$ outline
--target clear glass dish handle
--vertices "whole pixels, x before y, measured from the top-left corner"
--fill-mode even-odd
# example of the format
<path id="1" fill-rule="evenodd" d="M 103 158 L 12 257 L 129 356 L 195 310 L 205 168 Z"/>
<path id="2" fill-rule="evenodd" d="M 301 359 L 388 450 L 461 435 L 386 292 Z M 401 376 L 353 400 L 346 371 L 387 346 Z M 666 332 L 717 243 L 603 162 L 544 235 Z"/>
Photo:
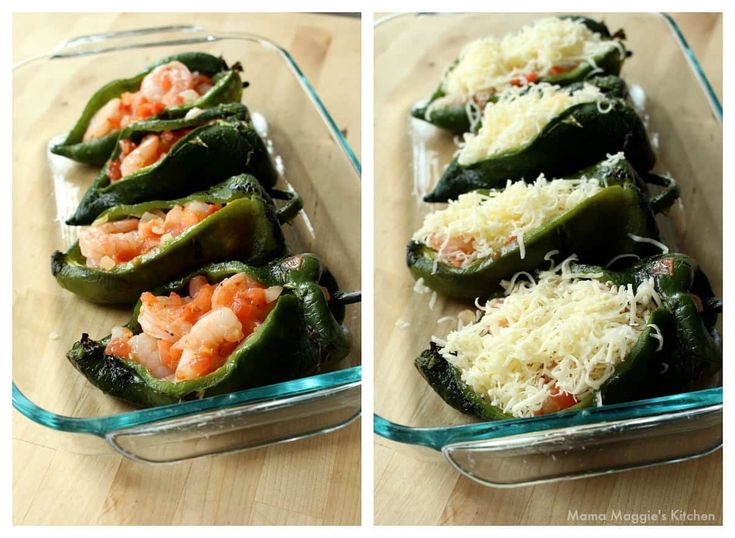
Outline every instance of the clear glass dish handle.
<path id="1" fill-rule="evenodd" d="M 148 28 L 111 32 L 82 36 L 63 42 L 49 53 L 50 58 L 61 58 L 82 56 L 135 48 L 156 47 L 163 45 L 176 45 L 214 41 L 217 37 L 207 34 L 203 27 L 195 25 L 177 25 L 169 26 Z"/>
<path id="2" fill-rule="evenodd" d="M 702 408 L 670 413 L 666 415 L 568 427 L 534 432 L 497 439 L 452 443 L 441 448 L 443 455 L 460 473 L 477 482 L 494 487 L 510 487 L 594 476 L 665 463 L 677 462 L 709 454 L 722 446 L 722 404 Z"/>
<path id="3" fill-rule="evenodd" d="M 135 461 L 151 463 L 170 463 L 213 454 L 225 454 L 292 441 L 336 430 L 349 424 L 359 417 L 361 408 L 360 381 L 290 397 L 262 400 L 191 416 L 186 416 L 157 422 L 153 424 L 115 430 L 106 434 L 105 438 L 112 447 L 123 455 Z"/>

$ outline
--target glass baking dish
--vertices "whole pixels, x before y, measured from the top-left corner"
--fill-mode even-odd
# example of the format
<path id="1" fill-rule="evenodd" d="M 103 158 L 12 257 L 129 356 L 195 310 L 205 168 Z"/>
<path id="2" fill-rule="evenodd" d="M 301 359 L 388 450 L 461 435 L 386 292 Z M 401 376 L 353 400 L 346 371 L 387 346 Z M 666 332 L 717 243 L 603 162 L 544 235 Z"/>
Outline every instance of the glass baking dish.
<path id="1" fill-rule="evenodd" d="M 427 346 L 432 334 L 443 337 L 452 325 L 438 321 L 468 307 L 439 297 L 432 308 L 431 294 L 416 294 L 413 281 L 405 265 L 405 244 L 431 208 L 420 197 L 429 191 L 456 149 L 452 136 L 408 115 L 412 105 L 432 94 L 445 69 L 466 42 L 490 34 L 502 36 L 546 14 L 398 14 L 379 20 L 375 28 L 375 161 L 376 165 L 375 272 L 375 432 L 387 440 L 430 449 L 433 454 L 441 453 L 459 472 L 487 486 L 515 486 L 595 475 L 703 456 L 722 446 L 722 387 L 683 394 L 542 417 L 479 423 L 446 405 L 429 387 L 413 366 L 413 359 Z M 622 75 L 631 86 L 658 153 L 657 172 L 669 173 L 679 182 L 682 203 L 659 223 L 668 246 L 697 258 L 719 296 L 722 288 L 722 107 L 675 22 L 667 14 L 587 14 L 606 21 L 612 32 L 623 27 L 632 56 L 624 65 Z"/>
<path id="2" fill-rule="evenodd" d="M 313 88 L 287 51 L 262 37 L 244 34 L 216 34 L 195 26 L 144 29 L 82 37 L 66 42 L 48 54 L 19 63 L 13 70 L 13 137 L 13 291 L 13 406 L 26 417 L 55 431 L 51 435 L 34 432 L 39 445 L 79 452 L 99 452 L 102 438 L 128 458 L 149 462 L 171 462 L 206 455 L 254 448 L 328 432 L 349 424 L 360 415 L 360 305 L 348 306 L 345 322 L 352 338 L 352 353 L 330 371 L 306 378 L 170 406 L 138 410 L 100 392 L 65 360 L 65 353 L 84 331 L 98 339 L 129 318 L 129 309 L 107 308 L 84 302 L 58 286 L 51 275 L 49 257 L 54 250 L 67 250 L 79 231 L 63 224 L 97 170 L 48 153 L 48 147 L 71 127 L 90 95 L 105 82 L 137 73 L 153 60 L 179 52 L 195 50 L 223 56 L 228 63 L 241 62 L 243 79 L 251 84 L 242 94 L 273 155 L 284 188 L 293 187 L 303 198 L 304 210 L 284 231 L 292 252 L 315 252 L 333 273 L 344 291 L 360 288 L 360 163 Z M 61 435 L 57 432 L 87 433 L 91 436 Z M 30 427 L 17 421 L 15 428 Z"/>

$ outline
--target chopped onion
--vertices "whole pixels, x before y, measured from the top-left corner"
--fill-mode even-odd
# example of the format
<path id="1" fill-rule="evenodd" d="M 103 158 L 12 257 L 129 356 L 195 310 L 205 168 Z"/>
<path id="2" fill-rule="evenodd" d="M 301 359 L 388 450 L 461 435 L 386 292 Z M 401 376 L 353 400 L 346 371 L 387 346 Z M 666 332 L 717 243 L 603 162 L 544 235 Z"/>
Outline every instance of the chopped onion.
<path id="1" fill-rule="evenodd" d="M 265 289 L 265 298 L 267 303 L 271 303 L 277 299 L 281 294 L 283 290 L 283 286 L 272 286 Z"/>

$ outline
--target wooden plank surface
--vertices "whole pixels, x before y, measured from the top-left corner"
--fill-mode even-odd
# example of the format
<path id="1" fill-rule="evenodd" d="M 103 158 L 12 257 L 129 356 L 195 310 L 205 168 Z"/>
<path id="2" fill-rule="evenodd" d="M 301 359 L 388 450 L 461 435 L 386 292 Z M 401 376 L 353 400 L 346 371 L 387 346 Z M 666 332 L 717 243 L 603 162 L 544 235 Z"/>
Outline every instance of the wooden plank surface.
<path id="1" fill-rule="evenodd" d="M 375 435 L 375 524 L 477 525 L 490 524 L 571 524 L 570 511 L 610 515 L 616 511 L 643 515 L 674 510 L 712 514 L 716 524 L 722 521 L 722 451 L 697 460 L 589 479 L 513 489 L 493 489 L 482 486 L 460 475 L 437 453 L 400 444 Z M 405 424 L 432 426 L 465 421 L 461 414 L 449 409 L 432 394 L 414 371 L 406 373 L 405 358 L 413 355 L 420 344 L 407 335 L 433 326 L 438 315 L 427 307 L 428 297 L 411 293 L 412 281 L 407 277 L 402 254 L 402 243 L 411 232 L 405 226 L 413 207 L 406 208 L 405 194 L 399 192 L 412 182 L 411 140 L 406 135 L 405 107 L 398 111 L 381 109 L 393 107 L 398 99 L 431 62 L 424 62 L 424 66 L 413 71 L 404 66 L 394 68 L 388 81 L 376 80 L 376 203 L 376 290 L 383 290 L 384 296 L 376 300 L 376 358 L 375 405 L 376 413 Z M 717 94 L 722 97 L 722 17 L 718 14 L 676 14 L 676 19 L 707 74 Z M 411 321 L 408 330 L 396 329 L 396 311 L 400 320 Z M 406 56 L 423 54 L 422 44 L 414 43 L 416 50 L 405 51 Z M 439 42 L 430 50 L 432 54 L 444 53 Z M 407 405 L 406 394 L 414 394 L 414 405 Z M 384 46 L 402 50 L 400 44 L 392 41 Z M 446 305 L 440 298 L 435 308 L 442 312 Z M 376 55 L 380 55 L 383 44 L 376 39 Z M 451 50 L 462 45 L 459 38 Z M 413 173 L 414 188 L 420 186 Z M 376 78 L 380 74 L 376 62 Z"/>
<path id="2" fill-rule="evenodd" d="M 336 432 L 302 441 L 229 456 L 202 459 L 174 465 L 156 466 L 136 464 L 122 458 L 94 439 L 55 432 L 34 423 L 14 411 L 13 422 L 13 521 L 18 524 L 358 524 L 360 519 L 360 421 Z M 63 41 L 81 35 L 144 27 L 196 23 L 214 31 L 255 33 L 270 39 L 290 50 L 359 156 L 360 144 L 360 23 L 358 19 L 313 14 L 15 14 L 13 22 L 14 62 L 45 52 Z"/>

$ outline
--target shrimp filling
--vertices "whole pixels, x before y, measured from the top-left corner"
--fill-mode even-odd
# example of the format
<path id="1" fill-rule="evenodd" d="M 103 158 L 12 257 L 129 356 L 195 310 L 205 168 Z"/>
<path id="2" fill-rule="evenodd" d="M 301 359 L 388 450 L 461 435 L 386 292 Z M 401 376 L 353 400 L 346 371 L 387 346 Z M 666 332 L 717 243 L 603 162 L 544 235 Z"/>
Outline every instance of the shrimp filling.
<path id="1" fill-rule="evenodd" d="M 110 270 L 122 263 L 128 262 L 157 248 L 183 233 L 220 209 L 221 205 L 196 201 L 181 205 L 176 205 L 165 213 L 159 210 L 154 212 L 146 212 L 139 218 L 131 218 L 109 222 L 96 222 L 80 233 L 79 242 L 80 250 L 85 259 L 88 267 Z"/>
<path id="2" fill-rule="evenodd" d="M 461 377 L 474 391 L 506 413 L 519 417 L 527 417 L 556 411 L 570 407 L 596 391 L 614 375 L 616 367 L 624 361 L 647 326 L 652 311 L 662 304 L 651 277 L 640 283 L 635 291 L 631 285 L 619 286 L 595 279 L 603 275 L 573 273 L 569 266 L 577 257 L 571 256 L 558 266 L 539 273 L 536 282 L 527 273 L 518 273 L 510 280 L 502 283 L 506 296 L 489 300 L 481 309 L 482 315 L 477 322 L 451 332 L 440 350 L 442 356 L 461 371 Z"/>
<path id="3" fill-rule="evenodd" d="M 284 289 L 279 286 L 265 287 L 244 273 L 238 273 L 217 284 L 210 284 L 203 275 L 190 279 L 187 297 L 173 292 L 167 296 L 156 296 L 147 291 L 140 296 L 141 304 L 138 320 L 143 332 L 135 335 L 126 327 L 115 327 L 104 354 L 118 356 L 139 363 L 149 370 L 153 376 L 175 382 L 197 379 L 220 368 L 238 346 L 258 329 L 275 306 L 277 300 Z"/>
<path id="4" fill-rule="evenodd" d="M 97 139 L 137 121 L 155 117 L 167 108 L 182 105 L 196 101 L 214 87 L 211 78 L 199 72 L 192 72 L 182 62 L 174 61 L 157 67 L 144 77 L 139 90 L 135 92 L 127 92 L 109 101 L 97 111 L 90 121 L 83 137 L 84 142 Z"/>
<path id="5" fill-rule="evenodd" d="M 179 140 L 191 131 L 191 129 L 182 129 L 175 131 L 164 131 L 159 134 L 151 133 L 142 138 L 140 142 L 136 143 L 129 139 L 119 140 L 120 151 L 117 157 L 109 161 L 106 172 L 109 179 L 113 183 L 147 166 L 154 164 L 164 157 Z"/>
<path id="6" fill-rule="evenodd" d="M 544 226 L 601 191 L 603 187 L 597 179 L 591 178 L 546 180 L 542 174 L 534 183 L 513 182 L 508 181 L 504 190 L 486 193 L 472 192 L 461 195 L 444 209 L 428 214 L 422 226 L 413 236 L 413 240 L 425 244 L 436 251 L 436 260 L 457 267 L 465 267 L 481 259 L 496 259 L 515 247 L 520 250 L 521 258 L 525 257 L 525 238 L 535 230 Z"/>

